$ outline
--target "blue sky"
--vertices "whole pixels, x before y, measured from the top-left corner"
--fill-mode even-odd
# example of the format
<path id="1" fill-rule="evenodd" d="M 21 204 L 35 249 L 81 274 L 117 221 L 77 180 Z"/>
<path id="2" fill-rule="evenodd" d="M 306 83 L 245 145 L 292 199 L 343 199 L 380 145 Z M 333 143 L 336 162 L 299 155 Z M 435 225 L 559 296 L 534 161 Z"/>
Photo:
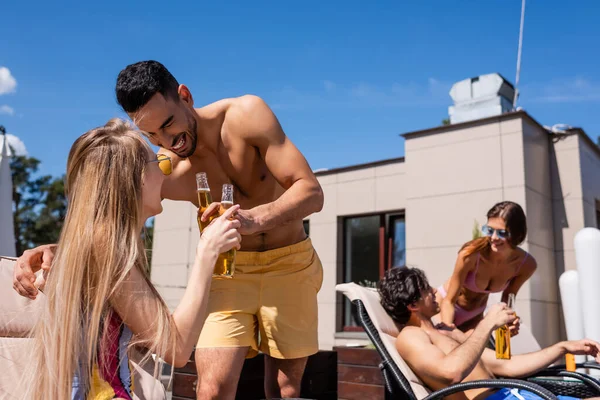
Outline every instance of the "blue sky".
<path id="1" fill-rule="evenodd" d="M 314 168 L 330 168 L 405 155 L 400 133 L 439 125 L 452 101 L 447 93 L 452 82 L 495 71 L 514 82 L 521 0 L 443 1 L 342 1 L 265 2 L 259 1 L 194 2 L 120 1 L 99 2 L 47 2 L 13 1 L 1 5 L 0 44 L 0 67 L 8 68 L 16 86 L 0 82 L 10 93 L 0 94 L 0 123 L 24 142 L 30 155 L 42 159 L 41 173 L 62 175 L 70 146 L 79 135 L 115 116 L 123 116 L 114 98 L 114 82 L 119 71 L 129 63 L 152 58 L 163 62 L 180 82 L 189 85 L 198 106 L 223 98 L 252 93 L 261 96 L 272 106 L 285 130 Z M 593 139 L 600 135 L 600 29 L 598 22 L 600 6 L 596 1 L 527 0 L 519 105 L 542 124 L 564 123 L 583 127 Z"/>

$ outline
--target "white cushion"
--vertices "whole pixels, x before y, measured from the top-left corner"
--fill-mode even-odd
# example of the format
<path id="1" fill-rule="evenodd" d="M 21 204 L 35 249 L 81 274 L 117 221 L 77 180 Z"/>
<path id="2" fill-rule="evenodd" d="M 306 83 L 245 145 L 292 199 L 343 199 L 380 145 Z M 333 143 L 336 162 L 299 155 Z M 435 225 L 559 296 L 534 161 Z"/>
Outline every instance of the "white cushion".
<path id="1" fill-rule="evenodd" d="M 31 300 L 25 297 L 20 296 L 13 288 L 13 273 L 16 262 L 14 258 L 9 258 L 0 256 L 0 337 L 27 337 L 32 329 L 45 300 L 44 294 L 40 293 L 35 300 Z"/>

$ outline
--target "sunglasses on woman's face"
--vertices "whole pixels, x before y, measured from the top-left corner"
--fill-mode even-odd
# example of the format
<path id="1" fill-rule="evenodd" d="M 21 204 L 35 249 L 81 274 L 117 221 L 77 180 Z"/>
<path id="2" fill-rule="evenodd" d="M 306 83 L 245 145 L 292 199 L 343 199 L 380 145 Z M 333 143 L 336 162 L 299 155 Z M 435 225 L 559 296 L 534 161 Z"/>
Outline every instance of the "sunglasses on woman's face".
<path id="1" fill-rule="evenodd" d="M 165 176 L 166 175 L 170 175 L 172 172 L 172 165 L 171 158 L 165 155 L 161 154 L 157 154 L 157 158 L 158 159 L 149 161 L 150 162 L 157 162 L 159 167 Z"/>
<path id="2" fill-rule="evenodd" d="M 501 239 L 507 239 L 510 237 L 510 233 L 507 230 L 503 229 L 498 229 L 492 228 L 485 224 L 482 228 L 482 232 L 485 236 L 492 237 L 496 232 L 497 237 Z"/>

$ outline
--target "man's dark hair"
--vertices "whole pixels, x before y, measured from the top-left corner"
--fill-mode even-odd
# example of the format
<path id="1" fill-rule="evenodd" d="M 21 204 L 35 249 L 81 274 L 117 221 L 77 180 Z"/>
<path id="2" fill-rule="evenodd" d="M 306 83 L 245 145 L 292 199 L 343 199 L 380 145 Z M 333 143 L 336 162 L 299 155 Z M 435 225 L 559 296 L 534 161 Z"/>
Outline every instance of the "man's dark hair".
<path id="1" fill-rule="evenodd" d="M 411 312 L 408 308 L 408 306 L 417 302 L 421 299 L 423 291 L 428 290 L 430 286 L 424 272 L 417 268 L 399 267 L 388 270 L 382 279 L 379 283 L 379 291 L 381 299 L 381 304 L 385 310 L 397 324 L 405 325 L 411 316 Z"/>
<path id="2" fill-rule="evenodd" d="M 117 100 L 125 112 L 131 113 L 137 111 L 145 105 L 156 93 L 160 93 L 166 98 L 177 99 L 179 83 L 164 65 L 156 61 L 150 60 L 129 65 L 119 73 L 116 85 L 116 94 Z"/>

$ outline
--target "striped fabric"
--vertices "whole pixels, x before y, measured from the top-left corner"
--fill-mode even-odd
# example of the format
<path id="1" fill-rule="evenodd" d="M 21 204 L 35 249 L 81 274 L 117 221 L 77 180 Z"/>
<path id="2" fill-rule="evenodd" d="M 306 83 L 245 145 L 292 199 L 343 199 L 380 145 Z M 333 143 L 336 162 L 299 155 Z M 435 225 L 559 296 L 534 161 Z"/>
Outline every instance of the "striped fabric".
<path id="1" fill-rule="evenodd" d="M 75 380 L 73 389 L 72 400 L 102 400 L 119 399 L 132 400 L 134 387 L 133 374 L 129 359 L 127 352 L 127 348 L 132 336 L 132 332 L 129 329 L 122 321 L 116 312 L 112 312 L 109 319 L 106 321 L 108 324 L 104 337 L 100 340 L 99 345 L 98 365 L 94 365 L 92 373 L 92 379 L 89 392 L 85 395 L 81 393 L 78 387 L 77 380 Z"/>

